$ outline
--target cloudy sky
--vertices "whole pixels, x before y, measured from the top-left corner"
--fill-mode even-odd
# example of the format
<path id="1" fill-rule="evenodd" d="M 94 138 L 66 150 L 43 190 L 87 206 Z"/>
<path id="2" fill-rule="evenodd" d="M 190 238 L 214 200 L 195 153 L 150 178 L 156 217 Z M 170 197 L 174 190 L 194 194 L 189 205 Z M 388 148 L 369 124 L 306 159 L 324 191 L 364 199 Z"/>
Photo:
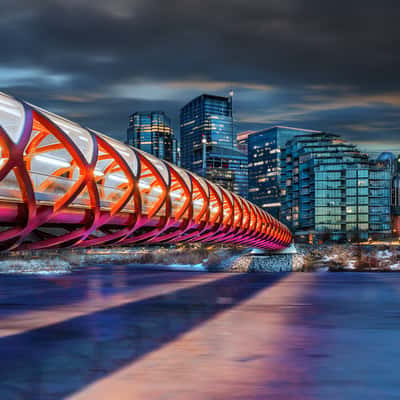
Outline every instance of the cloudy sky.
<path id="1" fill-rule="evenodd" d="M 167 111 L 177 128 L 179 110 L 187 101 L 201 93 L 227 94 L 230 89 L 234 90 L 235 126 L 237 131 L 260 128 L 278 124 L 329 131 L 341 134 L 366 148 L 400 150 L 400 8 L 397 0 L 339 0 L 333 1 L 307 0 L 19 0 L 0 0 L 0 89 L 120 139 L 124 139 L 129 114 L 136 111 L 158 109 Z"/>

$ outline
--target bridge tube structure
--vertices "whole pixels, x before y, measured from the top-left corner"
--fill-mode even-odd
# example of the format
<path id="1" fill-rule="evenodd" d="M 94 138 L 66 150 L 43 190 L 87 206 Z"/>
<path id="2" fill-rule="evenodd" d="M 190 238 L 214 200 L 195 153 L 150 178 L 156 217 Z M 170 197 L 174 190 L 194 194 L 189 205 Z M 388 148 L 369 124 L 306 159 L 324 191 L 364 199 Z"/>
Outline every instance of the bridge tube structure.
<path id="1" fill-rule="evenodd" d="M 286 226 L 254 204 L 239 196 L 193 173 L 109 137 L 40 108 L 0 92 L 0 250 L 17 249 L 38 249 L 60 247 L 82 247 L 93 246 L 193 242 L 218 243 L 279 250 L 290 245 L 292 235 Z"/>

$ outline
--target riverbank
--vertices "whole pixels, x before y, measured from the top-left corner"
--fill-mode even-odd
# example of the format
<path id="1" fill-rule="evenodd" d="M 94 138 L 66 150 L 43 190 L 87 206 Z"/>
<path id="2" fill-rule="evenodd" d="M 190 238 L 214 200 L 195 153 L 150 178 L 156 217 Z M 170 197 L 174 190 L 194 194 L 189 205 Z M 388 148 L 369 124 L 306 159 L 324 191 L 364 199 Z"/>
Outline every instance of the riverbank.
<path id="1" fill-rule="evenodd" d="M 400 246 L 374 245 L 340 244 L 308 245 L 296 245 L 298 252 L 303 256 L 303 271 L 313 271 L 324 268 L 334 272 L 357 271 L 359 272 L 400 271 Z"/>
<path id="2" fill-rule="evenodd" d="M 65 249 L 29 252 L 13 252 L 0 255 L 0 273 L 49 274 L 59 274 L 68 273 L 77 268 L 83 268 L 93 265 L 128 265 L 132 267 L 141 268 L 200 271 L 209 272 L 271 272 L 292 270 L 293 271 L 311 272 L 321 270 L 327 270 L 335 272 L 358 271 L 400 271 L 400 246 L 370 245 L 336 244 L 313 245 L 301 244 L 296 245 L 297 253 L 289 257 L 276 255 L 265 257 L 261 264 L 250 253 L 251 249 L 236 247 L 212 246 L 205 246 L 195 244 L 164 247 L 160 246 L 146 247 L 117 247 L 82 249 Z"/>
<path id="3" fill-rule="evenodd" d="M 58 274 L 68 273 L 74 269 L 94 265 L 129 265 L 133 267 L 158 269 L 191 270 L 215 272 L 228 271 L 237 258 L 249 251 L 239 247 L 210 246 L 194 245 L 167 247 L 158 246 L 148 247 L 117 247 L 82 249 L 67 249 L 13 252 L 2 254 L 0 258 L 0 273 L 49 274 Z"/>

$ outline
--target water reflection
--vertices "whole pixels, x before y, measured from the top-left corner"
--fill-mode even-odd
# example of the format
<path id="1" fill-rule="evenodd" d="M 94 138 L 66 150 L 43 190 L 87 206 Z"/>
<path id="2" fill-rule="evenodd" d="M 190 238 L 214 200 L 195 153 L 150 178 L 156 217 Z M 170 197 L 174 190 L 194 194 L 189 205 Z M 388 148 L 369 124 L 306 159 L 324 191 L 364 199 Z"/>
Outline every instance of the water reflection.
<path id="1" fill-rule="evenodd" d="M 196 399 L 308 399 L 397 399 L 400 391 L 397 369 L 400 352 L 398 337 L 400 326 L 400 274 L 336 273 L 302 274 L 210 274 L 179 272 L 136 271 L 122 266 L 113 268 L 91 268 L 74 272 L 68 276 L 40 279 L 8 277 L 1 282 L 1 300 L 0 330 L 16 316 L 25 319 L 25 326 L 16 334 L 0 337 L 0 399 L 60 399 L 70 396 L 75 399 Z M 39 327 L 34 325 L 32 315 L 50 312 Z M 43 296 L 42 303 L 28 302 L 35 296 Z M 16 311 L 16 298 L 24 311 Z M 71 318 L 70 310 L 83 313 Z"/>
<path id="2" fill-rule="evenodd" d="M 261 278 L 255 275 L 221 275 L 215 274 L 211 282 L 203 283 L 200 278 L 197 286 L 172 292 L 167 294 L 95 312 L 65 321 L 0 339 L 0 358 L 8 361 L 0 366 L 0 379 L 1 385 L 0 398 L 47 399 L 61 398 L 80 389 L 103 376 L 175 339 L 179 335 L 192 329 L 225 310 L 235 306 L 250 296 L 280 280 L 284 275 L 266 275 Z M 172 273 L 162 278 L 154 275 L 155 279 L 171 279 Z M 114 281 L 110 279 L 105 279 L 108 289 Z M 61 288 L 59 293 L 65 296 L 66 292 Z M 187 273 L 186 280 L 194 276 Z M 87 281 L 83 287 L 87 288 Z"/>
<path id="3" fill-rule="evenodd" d="M 91 298 L 100 298 L 126 292 L 130 292 L 148 286 L 170 283 L 188 279 L 197 275 L 197 272 L 179 273 L 169 273 L 154 271 L 133 270 L 131 267 L 118 265 L 119 266 L 76 268 L 72 274 L 48 276 L 32 275 L 2 275 L 0 281 L 0 322 L 2 317 L 17 313 L 51 308 L 56 306 L 76 304 Z"/>

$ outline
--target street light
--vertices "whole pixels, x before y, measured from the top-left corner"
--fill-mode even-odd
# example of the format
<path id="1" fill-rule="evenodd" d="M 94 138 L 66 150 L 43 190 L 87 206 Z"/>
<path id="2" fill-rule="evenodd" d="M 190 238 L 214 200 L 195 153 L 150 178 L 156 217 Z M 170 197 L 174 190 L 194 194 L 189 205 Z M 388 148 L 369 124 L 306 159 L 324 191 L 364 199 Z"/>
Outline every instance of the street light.
<path id="1" fill-rule="evenodd" d="M 202 165 L 203 175 L 205 178 L 206 174 L 206 149 L 207 139 L 204 137 L 203 137 L 201 142 L 202 144 Z"/>

